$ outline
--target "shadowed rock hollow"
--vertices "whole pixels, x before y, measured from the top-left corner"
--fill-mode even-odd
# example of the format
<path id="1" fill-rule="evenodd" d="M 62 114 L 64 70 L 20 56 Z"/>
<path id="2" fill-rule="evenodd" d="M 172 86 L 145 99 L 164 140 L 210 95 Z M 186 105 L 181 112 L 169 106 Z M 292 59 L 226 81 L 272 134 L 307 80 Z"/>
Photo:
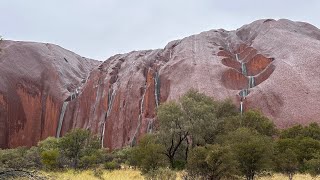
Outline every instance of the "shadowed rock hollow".
<path id="1" fill-rule="evenodd" d="M 233 31 L 219 30 L 212 30 L 171 42 L 163 49 L 139 51 L 115 55 L 99 65 L 95 61 L 82 58 L 68 51 L 53 45 L 5 41 L 0 44 L 1 51 L 0 58 L 0 147 L 15 147 L 19 145 L 34 145 L 39 140 L 49 136 L 62 136 L 69 130 L 77 127 L 89 129 L 100 136 L 104 147 L 115 148 L 135 144 L 144 133 L 153 131 L 155 121 L 155 109 L 160 103 L 178 98 L 191 88 L 198 90 L 218 100 L 229 98 L 238 106 L 241 111 L 251 108 L 259 109 L 273 120 L 278 127 L 285 127 L 298 123 L 305 124 L 312 121 L 320 122 L 320 69 L 320 30 L 310 24 L 280 19 L 282 20 L 259 20 Z"/>

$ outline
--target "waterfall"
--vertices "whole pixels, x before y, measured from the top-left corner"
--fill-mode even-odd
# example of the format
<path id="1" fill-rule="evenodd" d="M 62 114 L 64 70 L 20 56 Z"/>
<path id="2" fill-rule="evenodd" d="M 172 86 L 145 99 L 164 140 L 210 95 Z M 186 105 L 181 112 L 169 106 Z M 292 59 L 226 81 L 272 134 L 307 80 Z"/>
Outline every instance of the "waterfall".
<path id="1" fill-rule="evenodd" d="M 116 92 L 116 91 L 112 89 L 112 86 L 109 90 L 108 95 L 108 107 L 102 127 L 103 127 L 102 131 L 101 140 L 101 145 L 103 149 L 104 147 L 104 143 L 103 145 L 105 132 L 106 121 L 110 114 L 112 110 L 113 103 Z"/>
<path id="2" fill-rule="evenodd" d="M 147 91 L 147 87 L 145 83 L 144 88 L 144 92 L 142 96 L 140 107 L 140 111 L 138 119 L 138 124 L 132 140 L 131 145 L 131 146 L 135 145 L 136 141 L 136 137 L 139 131 L 141 124 L 143 113 L 143 108 L 145 97 Z"/>
<path id="3" fill-rule="evenodd" d="M 154 79 L 155 83 L 155 95 L 156 107 L 160 106 L 159 105 L 160 95 L 160 82 L 159 73 L 157 72 L 156 71 Z"/>
<path id="4" fill-rule="evenodd" d="M 242 62 L 241 61 L 241 66 L 242 74 L 246 76 L 247 74 L 246 64 Z"/>
<path id="5" fill-rule="evenodd" d="M 249 80 L 249 88 L 253 88 L 255 85 L 255 81 L 254 76 L 248 76 Z"/>
<path id="6" fill-rule="evenodd" d="M 153 119 L 149 119 L 148 122 L 147 129 L 147 133 L 152 133 L 153 129 Z"/>
<path id="7" fill-rule="evenodd" d="M 249 90 L 247 89 L 242 89 L 239 94 L 240 96 L 246 98 L 244 97 L 248 96 L 249 92 Z"/>
<path id="8" fill-rule="evenodd" d="M 60 115 L 57 129 L 56 136 L 58 139 L 60 136 L 61 130 L 64 118 L 65 112 L 69 102 L 65 101 L 63 104 L 63 106 L 62 106 Z"/>
<path id="9" fill-rule="evenodd" d="M 241 99 L 240 106 L 240 110 L 242 116 L 243 113 L 243 101 Z"/>
<path id="10" fill-rule="evenodd" d="M 239 54 L 235 54 L 237 62 L 238 61 L 240 61 L 238 55 Z"/>

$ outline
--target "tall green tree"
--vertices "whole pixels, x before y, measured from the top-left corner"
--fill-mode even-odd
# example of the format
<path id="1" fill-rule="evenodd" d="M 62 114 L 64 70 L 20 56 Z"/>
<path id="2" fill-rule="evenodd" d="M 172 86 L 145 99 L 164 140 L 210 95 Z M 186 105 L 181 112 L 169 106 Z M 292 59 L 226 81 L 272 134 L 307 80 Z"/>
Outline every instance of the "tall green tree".
<path id="1" fill-rule="evenodd" d="M 235 130 L 242 127 L 252 129 L 250 130 L 256 131 L 261 134 L 264 135 L 268 136 L 272 136 L 277 134 L 277 130 L 274 123 L 260 112 L 255 110 L 248 110 L 241 116 L 242 115 L 234 116 L 230 116 L 224 119 L 225 120 L 221 122 L 220 128 L 223 129 L 224 133 L 227 133 Z"/>
<path id="2" fill-rule="evenodd" d="M 139 144 L 135 147 L 134 147 L 127 152 L 129 161 L 130 164 L 139 167 L 142 172 L 145 173 L 149 173 L 150 171 L 154 171 L 161 167 L 165 167 L 168 163 L 167 163 L 165 155 L 162 153 L 166 150 L 164 150 L 164 146 L 156 142 L 157 140 L 155 137 L 155 135 L 147 134 L 140 140 Z"/>
<path id="3" fill-rule="evenodd" d="M 230 178 L 236 174 L 238 174 L 237 169 L 238 163 L 234 158 L 229 147 L 216 144 L 214 145 L 209 145 L 196 147 L 192 149 L 189 157 L 187 169 L 188 175 L 196 179 L 201 179 L 218 180 L 223 178 L 226 179 Z"/>
<path id="4" fill-rule="evenodd" d="M 174 102 L 169 102 L 167 103 L 159 106 L 157 113 L 157 116 L 159 120 L 159 130 L 158 135 L 159 141 L 163 144 L 165 148 L 165 152 L 164 153 L 168 158 L 170 162 L 172 168 L 175 168 L 174 165 L 175 160 L 176 156 L 179 152 L 178 152 L 186 141 L 190 132 L 189 131 L 188 123 L 184 118 L 182 110 L 179 104 L 178 104 Z"/>
<path id="5" fill-rule="evenodd" d="M 228 100 L 221 102 L 215 101 L 210 97 L 198 92 L 194 90 L 190 90 L 180 98 L 178 102 L 168 102 L 160 105 L 157 111 L 157 116 L 159 124 L 159 131 L 158 136 L 161 142 L 165 146 L 166 150 L 165 153 L 174 169 L 177 154 L 181 154 L 181 151 L 184 151 L 184 158 L 186 162 L 188 158 L 188 153 L 190 149 L 196 146 L 214 143 L 219 132 L 218 125 L 223 118 L 237 114 L 236 111 L 237 108 Z"/>
<path id="6" fill-rule="evenodd" d="M 280 139 L 276 141 L 275 146 L 275 151 L 274 159 L 275 167 L 275 171 L 285 174 L 288 176 L 289 180 L 292 180 L 294 175 L 298 172 L 299 168 L 299 163 L 298 156 L 297 151 L 298 153 L 297 145 L 298 145 L 296 140 L 294 139 Z"/>
<path id="7" fill-rule="evenodd" d="M 85 155 L 89 155 L 96 150 L 100 148 L 98 139 L 91 135 L 89 131 L 88 130 L 80 129 L 75 129 L 70 132 L 69 132 L 59 140 L 59 146 L 60 150 L 63 154 L 65 156 L 71 161 L 71 166 L 75 168 L 78 168 L 79 162 L 81 158 Z"/>
<path id="8" fill-rule="evenodd" d="M 307 172 L 312 175 L 310 176 L 316 177 L 320 175 L 320 152 L 317 153 L 313 155 L 315 156 L 311 159 L 307 161 L 306 160 Z"/>
<path id="9" fill-rule="evenodd" d="M 240 128 L 235 131 L 230 133 L 223 138 L 223 140 L 226 145 L 230 145 L 231 149 L 235 156 L 235 158 L 239 164 L 238 168 L 241 174 L 245 176 L 247 180 L 253 180 L 256 174 L 258 174 L 263 171 L 272 168 L 272 163 L 271 159 L 273 154 L 273 143 L 271 138 L 260 134 L 247 128 Z"/>

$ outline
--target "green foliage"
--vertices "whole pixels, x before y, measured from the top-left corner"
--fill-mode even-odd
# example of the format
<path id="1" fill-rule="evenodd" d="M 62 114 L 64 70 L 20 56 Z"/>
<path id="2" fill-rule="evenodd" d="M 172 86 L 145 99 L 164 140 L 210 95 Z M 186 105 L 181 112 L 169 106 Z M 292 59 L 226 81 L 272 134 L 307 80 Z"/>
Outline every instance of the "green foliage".
<path id="1" fill-rule="evenodd" d="M 320 141 L 303 135 L 305 133 L 301 133 L 303 130 L 302 125 L 301 128 L 296 126 L 287 131 L 286 132 L 286 136 L 281 137 L 291 137 L 289 138 L 279 139 L 276 143 L 275 156 L 276 154 L 275 161 L 277 168 L 276 170 L 281 170 L 280 172 L 293 174 L 297 171 L 303 172 L 307 172 L 308 168 L 306 162 L 310 160 L 315 158 L 320 151 Z M 296 131 L 300 133 L 295 133 L 294 130 L 298 130 Z"/>
<path id="2" fill-rule="evenodd" d="M 27 151 L 25 155 L 25 158 L 28 163 L 27 167 L 30 168 L 40 168 L 41 166 L 41 159 L 39 149 L 39 148 L 34 146 L 27 150 Z"/>
<path id="3" fill-rule="evenodd" d="M 229 179 L 235 174 L 237 174 L 237 170 L 236 168 L 238 165 L 237 161 L 234 158 L 229 147 L 227 147 L 216 144 L 217 145 L 212 145 L 200 146 L 193 149 L 192 150 L 188 159 L 188 164 L 187 169 L 188 175 L 196 179 L 214 179 L 216 180 L 224 178 Z"/>
<path id="4" fill-rule="evenodd" d="M 164 145 L 165 149 L 164 153 L 168 158 L 172 168 L 183 167 L 187 160 L 189 149 L 196 146 L 214 143 L 216 139 L 217 134 L 219 134 L 219 130 L 218 126 L 220 121 L 224 118 L 234 115 L 237 115 L 237 108 L 228 100 L 221 102 L 214 101 L 212 98 L 205 95 L 194 90 L 190 90 L 178 100 L 180 102 L 168 102 L 160 105 L 157 111 L 157 117 L 159 121 L 159 130 L 157 136 L 160 143 Z"/>
<path id="5" fill-rule="evenodd" d="M 75 168 L 78 168 L 79 162 L 82 157 L 87 156 L 89 157 L 82 159 L 85 161 L 89 159 L 94 161 L 95 155 L 91 155 L 98 152 L 97 151 L 100 147 L 99 142 L 97 138 L 91 136 L 90 132 L 88 130 L 78 129 L 74 129 L 61 138 L 60 137 L 59 143 L 59 147 L 64 156 L 68 158 L 71 162 L 71 166 Z"/>
<path id="6" fill-rule="evenodd" d="M 273 154 L 273 144 L 272 139 L 266 136 L 257 133 L 247 128 L 240 128 L 235 131 L 230 133 L 224 137 L 225 144 L 230 146 L 235 157 L 235 158 L 239 164 L 238 169 L 242 175 L 246 176 L 246 178 L 250 180 L 254 178 L 255 175 L 264 171 L 271 169 L 272 165 L 271 159 Z"/>
<path id="7" fill-rule="evenodd" d="M 248 128 L 259 133 L 264 135 L 271 136 L 275 135 L 277 132 L 276 128 L 273 122 L 266 117 L 262 115 L 259 111 L 251 110 L 246 111 L 242 116 L 231 116 L 225 119 L 222 123 L 221 128 L 223 129 L 224 133 L 227 133 L 235 130 L 242 127 Z"/>
<path id="8" fill-rule="evenodd" d="M 25 157 L 26 151 L 27 153 L 27 148 L 23 147 L 19 147 L 15 149 L 12 149 L 0 150 L 0 163 L 1 167 L 8 168 L 18 169 L 27 168 L 29 163 L 28 162 Z"/>
<path id="9" fill-rule="evenodd" d="M 119 150 L 115 150 L 112 154 L 111 160 L 116 160 L 118 163 L 123 164 L 129 164 L 129 156 L 131 149 L 132 148 L 127 147 Z"/>
<path id="10" fill-rule="evenodd" d="M 82 168 L 96 167 L 94 166 L 102 162 L 103 155 L 104 152 L 101 150 L 97 150 L 95 151 L 91 151 L 91 152 L 84 155 L 82 155 L 81 159 L 80 157 L 79 166 Z"/>
<path id="11" fill-rule="evenodd" d="M 300 171 L 303 172 L 306 170 L 305 164 L 304 161 L 307 161 L 312 159 L 316 153 L 320 152 L 320 142 L 317 140 L 307 137 L 303 138 L 300 138 L 296 139 L 297 143 L 297 157 L 300 164 Z"/>
<path id="12" fill-rule="evenodd" d="M 130 164 L 139 167 L 143 173 L 147 173 L 154 170 L 158 169 L 160 167 L 165 167 L 167 164 L 165 155 L 163 154 L 164 150 L 164 147 L 156 142 L 156 138 L 152 135 L 145 135 L 140 141 L 139 145 L 135 147 L 131 148 L 133 149 L 129 152 L 129 158 Z"/>
<path id="13" fill-rule="evenodd" d="M 186 141 L 189 134 L 189 127 L 188 122 L 184 119 L 182 110 L 180 106 L 176 103 L 174 102 L 170 102 L 166 104 L 164 104 L 159 106 L 158 111 L 159 127 L 158 138 L 161 144 L 163 144 L 165 149 L 164 148 L 163 152 L 168 158 L 172 167 L 174 168 L 175 166 L 176 154 L 180 153 L 179 152 L 179 151 L 183 151 L 181 148 Z"/>
<path id="14" fill-rule="evenodd" d="M 307 172 L 311 174 L 311 176 L 315 177 L 319 175 L 320 175 L 320 153 L 318 152 L 318 153 L 313 155 L 315 156 L 311 159 L 307 161 L 306 162 Z"/>
<path id="15" fill-rule="evenodd" d="M 119 169 L 121 168 L 120 164 L 115 161 L 110 161 L 112 162 L 107 162 L 104 164 L 104 168 L 108 170 L 112 170 Z"/>
<path id="16" fill-rule="evenodd" d="M 41 152 L 41 161 L 43 164 L 45 168 L 45 169 L 50 170 L 52 170 L 58 168 L 59 164 L 59 151 L 56 149 L 52 149 L 50 150 L 45 150 Z"/>
<path id="17" fill-rule="evenodd" d="M 297 138 L 308 137 L 316 140 L 320 140 L 320 126 L 316 123 L 312 123 L 307 126 L 303 127 L 302 125 L 296 125 L 290 128 L 286 129 L 281 132 L 280 137 L 284 139 L 285 138 Z"/>
<path id="18" fill-rule="evenodd" d="M 299 169 L 299 163 L 297 151 L 297 143 L 298 142 L 293 139 L 281 139 L 275 142 L 275 153 L 274 157 L 275 169 L 278 172 L 288 175 L 288 177 L 292 179 L 293 175 L 296 174 Z"/>
<path id="19" fill-rule="evenodd" d="M 229 99 L 219 102 L 217 102 L 216 118 L 217 117 L 219 119 L 229 117 L 235 116 L 239 115 L 239 113 L 238 109 L 234 103 Z"/>
<path id="20" fill-rule="evenodd" d="M 59 139 L 53 137 L 49 137 L 44 140 L 39 142 L 38 143 L 38 148 L 40 152 L 40 153 L 44 151 L 50 150 L 54 150 L 59 149 Z"/>
<path id="21" fill-rule="evenodd" d="M 154 170 L 150 171 L 146 174 L 145 175 L 145 176 L 147 180 L 164 180 L 162 179 L 169 180 L 176 180 L 177 175 L 176 172 L 171 170 L 172 169 L 166 168 L 161 168 Z"/>
<path id="22" fill-rule="evenodd" d="M 216 130 L 218 122 L 216 115 L 218 107 L 218 102 L 216 102 L 210 97 L 196 91 L 191 90 L 181 97 L 180 101 L 182 108 L 185 124 L 186 122 L 186 129 L 191 136 L 189 137 L 193 143 L 193 145 L 200 144 L 204 145 L 209 142 L 206 141 L 213 141 L 214 134 L 213 134 Z"/>

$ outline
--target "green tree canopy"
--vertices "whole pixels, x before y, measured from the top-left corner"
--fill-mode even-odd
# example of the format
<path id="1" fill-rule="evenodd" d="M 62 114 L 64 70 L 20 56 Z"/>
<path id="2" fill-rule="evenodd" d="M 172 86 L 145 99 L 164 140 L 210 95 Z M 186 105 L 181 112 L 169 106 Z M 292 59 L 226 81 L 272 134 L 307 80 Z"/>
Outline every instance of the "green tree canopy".
<path id="1" fill-rule="evenodd" d="M 261 112 L 254 110 L 248 110 L 242 116 L 240 115 L 236 116 L 232 116 L 225 118 L 223 122 L 222 120 L 222 125 L 220 125 L 220 128 L 223 129 L 224 133 L 227 133 L 235 130 L 242 127 L 248 128 L 259 133 L 263 135 L 272 136 L 276 134 L 277 130 L 273 122 L 262 114 Z"/>
<path id="2" fill-rule="evenodd" d="M 273 154 L 273 143 L 271 138 L 260 134 L 247 128 L 240 128 L 235 131 L 231 132 L 223 138 L 224 144 L 230 145 L 231 149 L 235 156 L 235 158 L 239 164 L 238 168 L 242 175 L 244 175 L 248 180 L 252 180 L 255 175 L 263 171 L 271 168 L 272 163 L 271 159 Z"/>
<path id="3" fill-rule="evenodd" d="M 187 171 L 190 176 L 196 179 L 200 179 L 199 178 L 203 179 L 218 180 L 223 178 L 227 179 L 238 173 L 237 170 L 237 166 L 238 166 L 237 162 L 234 158 L 229 147 L 216 144 L 214 145 L 209 145 L 196 147 L 190 151 L 190 155 L 188 161 Z"/>

